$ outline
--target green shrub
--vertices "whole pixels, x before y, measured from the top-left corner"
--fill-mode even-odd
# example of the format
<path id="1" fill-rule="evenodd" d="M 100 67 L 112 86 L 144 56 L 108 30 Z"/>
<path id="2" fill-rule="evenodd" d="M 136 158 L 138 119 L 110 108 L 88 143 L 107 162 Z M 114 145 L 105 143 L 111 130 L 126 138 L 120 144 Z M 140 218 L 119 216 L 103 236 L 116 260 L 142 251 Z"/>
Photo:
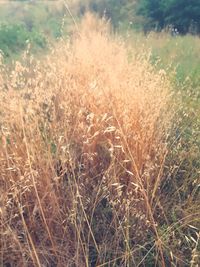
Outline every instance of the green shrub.
<path id="1" fill-rule="evenodd" d="M 1 24 L 0 25 L 0 50 L 2 51 L 3 55 L 5 58 L 9 58 L 17 55 L 25 49 L 26 49 L 28 40 L 31 44 L 34 52 L 38 49 L 42 49 L 46 47 L 47 43 L 45 37 L 40 33 L 36 31 L 30 32 L 29 32 L 23 24 L 9 24 L 3 23 Z"/>

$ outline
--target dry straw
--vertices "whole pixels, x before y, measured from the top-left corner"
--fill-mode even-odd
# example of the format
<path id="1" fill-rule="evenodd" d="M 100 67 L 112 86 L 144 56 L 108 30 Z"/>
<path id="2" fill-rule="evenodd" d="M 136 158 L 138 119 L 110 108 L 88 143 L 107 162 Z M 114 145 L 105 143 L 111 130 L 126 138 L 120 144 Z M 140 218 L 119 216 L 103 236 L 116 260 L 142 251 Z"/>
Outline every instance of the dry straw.
<path id="1" fill-rule="evenodd" d="M 172 112 L 170 108 L 170 85 L 164 71 L 155 72 L 145 55 L 136 55 L 126 45 L 124 41 L 110 34 L 109 24 L 88 14 L 79 27 L 80 35 L 74 34 L 68 43 L 62 41 L 45 60 L 39 61 L 32 58 L 25 58 L 26 63 L 16 62 L 14 71 L 4 74 L 1 84 L 0 124 L 1 128 L 0 156 L 1 212 L 1 254 L 2 266 L 139 266 L 153 250 L 158 252 L 153 257 L 159 266 L 166 266 L 163 241 L 158 230 L 159 216 L 163 211 L 159 200 L 161 183 L 165 176 L 164 171 Z"/>

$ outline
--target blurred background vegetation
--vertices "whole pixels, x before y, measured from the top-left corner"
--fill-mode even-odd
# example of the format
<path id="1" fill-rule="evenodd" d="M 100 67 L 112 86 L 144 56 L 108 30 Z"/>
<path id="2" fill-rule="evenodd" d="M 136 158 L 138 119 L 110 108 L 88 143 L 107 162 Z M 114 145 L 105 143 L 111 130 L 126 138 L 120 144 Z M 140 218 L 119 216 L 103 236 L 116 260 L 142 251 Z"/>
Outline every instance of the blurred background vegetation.
<path id="1" fill-rule="evenodd" d="M 72 30 L 73 21 L 68 11 L 68 6 L 77 21 L 89 10 L 105 17 L 110 20 L 114 30 L 122 33 L 131 38 L 133 44 L 141 43 L 152 52 L 151 59 L 153 63 L 166 70 L 176 69 L 176 80 L 177 84 L 190 78 L 195 86 L 199 85 L 200 56 L 199 52 L 200 44 L 198 36 L 200 32 L 200 2 L 193 0 L 189 1 L 185 0 L 100 0 L 47 1 L 26 0 L 11 1 L 7 0 L 0 3 L 0 49 L 6 62 L 18 58 L 30 42 L 31 53 L 42 55 L 49 47 L 62 37 L 67 37 Z"/>
<path id="2" fill-rule="evenodd" d="M 0 3 L 0 49 L 5 59 L 14 59 L 18 57 L 24 49 L 26 49 L 28 43 L 32 44 L 31 45 L 31 52 L 38 54 L 44 53 L 44 49 L 48 49 L 50 42 L 51 44 L 60 37 L 65 35 L 64 29 L 67 29 L 63 27 L 67 19 L 65 15 L 66 11 L 59 1 L 30 1 L 22 0 L 20 1 L 4 1 Z"/>

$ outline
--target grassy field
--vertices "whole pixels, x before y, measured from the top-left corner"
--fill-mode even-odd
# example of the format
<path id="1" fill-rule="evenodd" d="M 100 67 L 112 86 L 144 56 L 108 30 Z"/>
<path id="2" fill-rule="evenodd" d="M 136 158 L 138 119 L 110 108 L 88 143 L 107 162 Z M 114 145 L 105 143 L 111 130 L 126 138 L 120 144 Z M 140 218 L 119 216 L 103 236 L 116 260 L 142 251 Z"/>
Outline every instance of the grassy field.
<path id="1" fill-rule="evenodd" d="M 130 34 L 123 38 L 110 32 L 108 23 L 88 14 L 68 41 L 60 40 L 48 55 L 39 60 L 25 53 L 22 60 L 15 62 L 12 70 L 2 63 L 0 77 L 0 206 L 0 252 L 1 266 L 26 266 L 57 267 L 112 266 L 120 267 L 147 266 L 175 266 L 196 267 L 200 262 L 199 247 L 200 231 L 200 197 L 199 193 L 200 181 L 200 128 L 199 87 L 200 75 L 198 71 L 200 62 L 199 53 L 200 41 L 198 37 L 187 36 L 174 38 L 165 33 L 161 34 L 152 33 L 147 38 L 140 34 Z"/>
<path id="2" fill-rule="evenodd" d="M 5 1 L 0 1 L 0 49 L 6 63 L 10 63 L 13 60 L 19 60 L 24 50 L 26 50 L 29 43 L 31 53 L 39 57 L 48 52 L 51 46 L 58 40 L 65 37 L 70 33 L 72 24 L 70 16 L 66 16 L 66 9 L 62 1 Z"/>
<path id="3" fill-rule="evenodd" d="M 166 32 L 158 33 L 152 32 L 146 36 L 138 33 L 134 35 L 132 34 L 128 35 L 128 39 L 129 39 L 136 49 L 141 48 L 145 50 L 149 50 L 151 53 L 151 59 L 152 63 L 157 65 L 159 69 L 161 68 L 166 70 L 169 73 L 175 72 L 175 81 L 177 84 L 177 86 L 182 85 L 187 81 L 190 81 L 194 89 L 199 86 L 200 82 L 200 54 L 199 56 L 200 42 L 199 37 L 190 35 L 182 36 L 173 36 Z"/>

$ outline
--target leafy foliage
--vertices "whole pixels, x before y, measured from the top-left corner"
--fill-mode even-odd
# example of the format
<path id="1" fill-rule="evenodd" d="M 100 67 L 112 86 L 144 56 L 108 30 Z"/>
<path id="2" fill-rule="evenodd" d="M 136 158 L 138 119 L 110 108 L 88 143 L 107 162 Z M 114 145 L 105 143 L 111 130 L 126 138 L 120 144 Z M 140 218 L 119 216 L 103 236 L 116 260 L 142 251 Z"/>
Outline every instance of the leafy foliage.
<path id="1" fill-rule="evenodd" d="M 63 5 L 57 3 L 49 2 L 20 1 L 12 1 L 8 3 L 1 4 L 0 15 L 0 50 L 2 51 L 5 58 L 8 59 L 19 56 L 21 52 L 25 49 L 27 45 L 27 41 L 31 42 L 32 52 L 40 52 L 46 48 L 47 48 L 47 43 L 52 43 L 63 34 L 62 27 L 64 22 L 66 27 L 66 19 L 63 18 L 64 12 Z M 67 25 L 71 24 L 67 20 Z"/>
<path id="2" fill-rule="evenodd" d="M 89 6 L 91 10 L 98 13 L 102 16 L 105 16 L 111 20 L 114 27 L 120 27 L 124 24 L 126 25 L 132 20 L 134 15 L 134 11 L 135 1 L 125 0 L 92 0 L 94 1 L 90 1 Z"/>
<path id="3" fill-rule="evenodd" d="M 192 1 L 184 0 L 142 0 L 138 2 L 138 14 L 143 15 L 147 20 L 145 24 L 146 28 L 149 22 L 150 22 L 149 26 L 159 29 L 163 29 L 164 27 L 171 26 L 177 29 L 179 33 L 184 34 L 188 32 L 196 33 L 200 33 L 200 1 L 190 0 Z"/>
<path id="4" fill-rule="evenodd" d="M 7 58 L 19 53 L 25 49 L 27 45 L 27 42 L 30 42 L 33 46 L 33 50 L 38 50 L 42 49 L 46 47 L 46 41 L 44 36 L 36 31 L 30 32 L 26 29 L 24 25 L 16 24 L 1 24 L 0 27 L 0 49 L 5 57 Z"/>
<path id="5" fill-rule="evenodd" d="M 143 27 L 143 29 L 147 31 L 152 29 L 161 30 L 166 27 L 171 27 L 177 29 L 179 33 L 184 34 L 190 32 L 194 34 L 200 33 L 200 2 L 195 0 L 187 1 L 189 0 L 134 0 L 136 1 L 128 0 L 91 0 L 87 1 L 81 1 L 81 9 L 83 13 L 88 7 L 102 16 L 104 15 L 112 21 L 114 27 L 120 27 L 123 25 L 127 25 L 134 20 L 135 27 L 138 27 L 138 24 Z M 145 19 L 141 20 L 140 16 L 141 16 Z"/>

